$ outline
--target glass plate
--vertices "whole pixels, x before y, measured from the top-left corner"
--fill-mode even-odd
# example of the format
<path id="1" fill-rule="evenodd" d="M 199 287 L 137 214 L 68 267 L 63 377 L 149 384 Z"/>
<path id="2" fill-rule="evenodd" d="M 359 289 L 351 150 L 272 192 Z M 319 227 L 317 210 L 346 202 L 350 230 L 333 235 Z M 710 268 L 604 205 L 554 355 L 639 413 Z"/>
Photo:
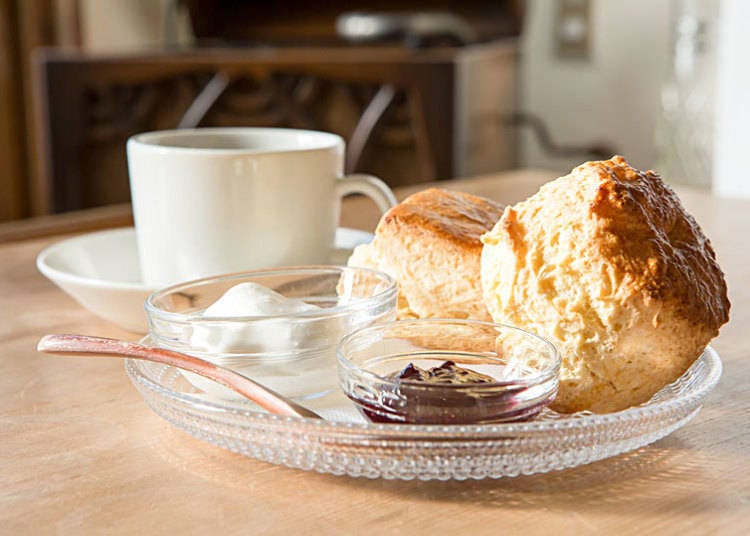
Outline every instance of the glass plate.
<path id="1" fill-rule="evenodd" d="M 565 416 L 549 410 L 531 422 L 476 425 L 419 425 L 373 424 L 350 418 L 345 410 L 326 421 L 275 416 L 263 412 L 249 402 L 208 398 L 186 381 L 179 370 L 164 365 L 127 359 L 125 365 L 129 377 L 150 407 L 164 419 L 193 436 L 238 453 L 264 461 L 301 469 L 356 477 L 431 480 L 500 478 L 565 469 L 603 459 L 642 447 L 662 438 L 683 426 L 698 413 L 706 396 L 717 384 L 722 368 L 719 356 L 710 346 L 683 376 L 657 393 L 648 403 L 615 413 L 600 415 L 585 412 Z"/>

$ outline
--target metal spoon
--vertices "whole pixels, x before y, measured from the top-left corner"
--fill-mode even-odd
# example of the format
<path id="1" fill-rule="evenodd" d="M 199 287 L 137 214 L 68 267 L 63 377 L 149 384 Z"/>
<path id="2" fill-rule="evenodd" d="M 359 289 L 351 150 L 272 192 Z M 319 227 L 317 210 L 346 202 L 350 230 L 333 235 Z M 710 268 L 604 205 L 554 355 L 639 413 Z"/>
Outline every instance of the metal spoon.
<path id="1" fill-rule="evenodd" d="M 150 347 L 128 341 L 90 336 L 65 334 L 67 335 L 45 335 L 38 343 L 37 350 L 44 353 L 76 356 L 82 354 L 90 354 L 100 357 L 126 357 L 159 363 L 186 370 L 214 381 L 235 391 L 273 414 L 306 418 L 323 419 L 320 415 L 292 401 L 270 389 L 233 370 L 219 366 L 208 361 L 178 352 L 154 347 Z"/>

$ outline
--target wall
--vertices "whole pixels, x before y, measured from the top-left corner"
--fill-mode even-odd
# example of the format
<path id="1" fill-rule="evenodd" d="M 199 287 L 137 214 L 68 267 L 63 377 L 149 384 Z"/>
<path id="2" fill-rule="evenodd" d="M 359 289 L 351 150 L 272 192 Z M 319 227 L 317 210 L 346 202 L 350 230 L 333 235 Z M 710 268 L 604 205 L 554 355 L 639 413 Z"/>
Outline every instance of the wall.
<path id="1" fill-rule="evenodd" d="M 670 2 L 666 0 L 591 0 L 591 52 L 589 60 L 565 60 L 556 58 L 554 48 L 554 21 L 557 3 L 549 0 L 528 0 L 521 69 L 521 107 L 542 117 L 549 127 L 553 138 L 566 144 L 589 144 L 593 141 L 608 141 L 635 166 L 646 168 L 654 167 L 657 160 L 654 131 L 660 111 L 660 89 L 669 71 L 670 45 Z M 543 155 L 527 131 L 523 133 L 521 144 L 521 162 L 525 165 L 566 170 L 578 163 L 575 159 L 554 159 Z"/>
<path id="2" fill-rule="evenodd" d="M 112 53 L 137 50 L 147 48 L 163 47 L 165 42 L 165 19 L 169 0 L 81 0 L 82 36 L 83 46 L 89 52 Z M 177 30 L 177 39 L 182 43 L 189 39 L 189 22 L 184 12 L 178 17 Z"/>
<path id="3" fill-rule="evenodd" d="M 719 55 L 717 79 L 716 133 L 714 149 L 714 191 L 718 194 L 724 196 L 750 198 L 750 175 L 747 164 L 748 152 L 750 148 L 750 61 L 748 57 L 750 53 L 750 33 L 747 28 L 747 23 L 750 18 L 750 3 L 746 0 L 722 0 L 719 25 Z"/>
<path id="4" fill-rule="evenodd" d="M 82 40 L 85 48 L 90 51 L 103 52 L 119 52 L 141 48 L 150 44 L 155 45 L 161 43 L 163 32 L 163 9 L 162 2 L 151 0 L 82 0 L 80 6 L 82 18 Z"/>

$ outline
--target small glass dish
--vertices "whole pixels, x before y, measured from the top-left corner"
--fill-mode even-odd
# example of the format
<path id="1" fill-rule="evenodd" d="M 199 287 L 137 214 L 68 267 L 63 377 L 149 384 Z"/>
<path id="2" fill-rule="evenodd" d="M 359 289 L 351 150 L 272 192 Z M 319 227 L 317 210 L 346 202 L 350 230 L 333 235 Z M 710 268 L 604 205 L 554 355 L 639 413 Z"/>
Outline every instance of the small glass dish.
<path id="1" fill-rule="evenodd" d="M 531 419 L 549 405 L 557 394 L 560 357 L 555 347 L 546 339 L 512 326 L 468 320 L 427 319 L 392 322 L 362 329 L 345 337 L 338 348 L 339 383 L 347 397 L 354 402 L 362 414 L 374 422 L 417 424 L 481 424 Z M 475 378 L 466 383 L 439 383 L 399 377 L 399 373 L 411 364 L 425 371 L 438 367 L 452 361 L 458 368 L 485 376 L 479 383 Z M 463 375 L 467 372 L 451 372 L 453 376 Z"/>
<path id="2" fill-rule="evenodd" d="M 335 361 L 336 346 L 344 336 L 358 329 L 395 318 L 397 285 L 388 275 L 368 269 L 332 266 L 309 266 L 284 268 L 238 273 L 200 279 L 175 285 L 153 293 L 146 302 L 150 341 L 153 345 L 190 354 L 244 373 L 285 396 L 301 399 L 314 398 L 336 388 Z M 316 306 L 314 310 L 265 316 L 206 316 L 204 312 L 231 288 L 241 283 L 257 283 L 284 296 Z M 185 376 L 192 384 L 209 394 L 226 399 L 240 398 L 234 392 L 214 382 L 186 372 Z"/>

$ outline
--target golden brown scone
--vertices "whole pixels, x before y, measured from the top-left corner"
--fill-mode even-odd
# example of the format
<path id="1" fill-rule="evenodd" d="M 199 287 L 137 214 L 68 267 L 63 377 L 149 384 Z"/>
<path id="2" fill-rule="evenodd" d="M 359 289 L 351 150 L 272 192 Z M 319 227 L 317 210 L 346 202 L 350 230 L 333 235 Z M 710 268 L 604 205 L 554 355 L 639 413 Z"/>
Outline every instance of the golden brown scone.
<path id="1" fill-rule="evenodd" d="M 374 268 L 387 273 L 397 279 L 399 286 L 398 318 L 425 318 L 430 317 L 469 318 L 486 320 L 490 318 L 483 301 L 480 280 L 481 235 L 491 229 L 502 213 L 502 206 L 490 200 L 464 193 L 431 188 L 412 195 L 386 213 L 379 223 L 372 244 L 357 247 L 348 261 L 348 265 Z"/>
<path id="2" fill-rule="evenodd" d="M 493 230 L 483 237 L 482 278 L 485 300 L 493 319 L 548 336 L 558 347 L 562 357 L 560 390 L 553 408 L 566 412 L 585 410 L 612 412 L 647 401 L 657 391 L 683 374 L 728 319 L 729 307 L 726 284 L 710 244 L 693 218 L 685 212 L 676 194 L 652 171 L 642 172 L 630 167 L 623 157 L 615 156 L 611 160 L 585 163 L 567 175 L 545 185 L 534 196 L 507 209 Z"/>

